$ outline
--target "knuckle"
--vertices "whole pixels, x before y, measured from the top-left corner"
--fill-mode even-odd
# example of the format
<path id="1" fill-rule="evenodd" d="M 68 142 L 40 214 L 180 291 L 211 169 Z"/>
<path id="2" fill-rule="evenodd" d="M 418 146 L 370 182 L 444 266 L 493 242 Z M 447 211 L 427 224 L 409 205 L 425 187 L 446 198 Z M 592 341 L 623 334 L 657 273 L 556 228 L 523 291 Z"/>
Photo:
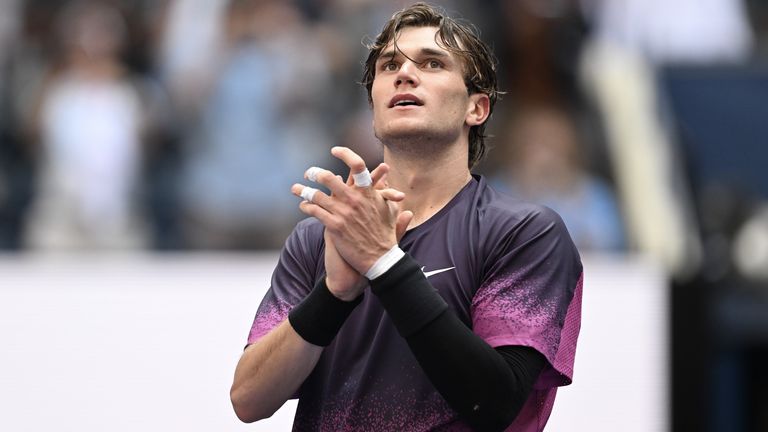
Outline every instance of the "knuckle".
<path id="1" fill-rule="evenodd" d="M 337 214 L 342 221 L 341 222 L 343 225 L 343 221 L 350 219 L 353 213 L 353 212 L 351 207 L 342 207 L 338 209 Z"/>
<path id="2" fill-rule="evenodd" d="M 361 209 L 363 205 L 363 201 L 360 197 L 355 195 L 356 196 L 350 196 L 348 200 L 348 205 L 350 209 L 356 211 Z"/>
<path id="3" fill-rule="evenodd" d="M 339 218 L 334 217 L 329 220 L 326 226 L 326 228 L 330 230 L 331 232 L 335 234 L 339 233 L 344 224 Z"/>

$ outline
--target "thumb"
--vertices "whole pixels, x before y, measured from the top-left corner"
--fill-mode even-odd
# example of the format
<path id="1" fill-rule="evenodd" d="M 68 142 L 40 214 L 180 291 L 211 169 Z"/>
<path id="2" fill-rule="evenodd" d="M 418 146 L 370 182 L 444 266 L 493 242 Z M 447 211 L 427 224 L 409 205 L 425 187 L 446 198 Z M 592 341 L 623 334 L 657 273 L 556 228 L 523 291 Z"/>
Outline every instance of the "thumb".
<path id="1" fill-rule="evenodd" d="M 407 210 L 400 213 L 397 218 L 396 225 L 396 236 L 398 243 L 404 235 L 406 231 L 409 224 L 413 218 L 413 213 Z"/>

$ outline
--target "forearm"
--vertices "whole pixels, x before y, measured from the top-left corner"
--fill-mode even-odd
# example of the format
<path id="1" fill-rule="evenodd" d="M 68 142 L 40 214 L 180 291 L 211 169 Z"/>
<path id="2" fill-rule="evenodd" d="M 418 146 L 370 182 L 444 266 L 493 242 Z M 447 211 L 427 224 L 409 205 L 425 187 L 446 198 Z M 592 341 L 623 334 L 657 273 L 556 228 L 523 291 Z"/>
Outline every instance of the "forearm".
<path id="1" fill-rule="evenodd" d="M 230 394 L 232 403 L 238 418 L 245 422 L 250 422 L 269 417 L 291 397 L 314 368 L 324 348 L 306 342 L 293 328 L 287 319 L 277 327 L 254 344 L 247 348 L 238 363 Z"/>
<path id="2" fill-rule="evenodd" d="M 247 423 L 271 416 L 299 387 L 309 375 L 317 363 L 324 347 L 331 343 L 348 316 L 362 300 L 361 296 L 349 302 L 340 300 L 331 293 L 326 285 L 325 278 L 322 278 L 305 299 L 291 310 L 289 318 L 253 345 L 247 348 L 236 369 L 231 395 L 232 403 L 239 418 Z"/>
<path id="3" fill-rule="evenodd" d="M 532 348 L 520 346 L 507 346 L 494 349 L 476 335 L 460 321 L 452 311 L 448 310 L 414 334 L 406 338 L 409 346 L 431 382 L 448 403 L 462 418 L 479 431 L 501 431 L 514 421 L 527 399 L 533 385 L 545 363 L 544 357 Z"/>
<path id="4" fill-rule="evenodd" d="M 502 347 L 512 352 L 500 352 L 490 346 L 463 324 L 424 277 L 415 261 L 407 256 L 386 273 L 372 282 L 373 292 L 378 296 L 401 335 L 405 338 L 420 365 L 435 387 L 451 407 L 466 421 L 478 430 L 502 430 L 512 422 L 527 398 L 533 383 L 545 362 L 542 356 L 534 350 L 526 347 Z"/>

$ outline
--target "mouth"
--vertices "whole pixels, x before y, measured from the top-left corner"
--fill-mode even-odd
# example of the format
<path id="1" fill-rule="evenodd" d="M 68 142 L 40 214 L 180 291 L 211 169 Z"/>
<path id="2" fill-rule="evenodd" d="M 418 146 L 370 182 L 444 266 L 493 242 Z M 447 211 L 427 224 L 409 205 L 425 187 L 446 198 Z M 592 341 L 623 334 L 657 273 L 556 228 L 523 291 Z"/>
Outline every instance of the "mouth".
<path id="1" fill-rule="evenodd" d="M 413 95 L 409 94 L 400 94 L 395 96 L 390 100 L 389 104 L 389 108 L 399 107 L 418 106 L 422 106 L 423 102 L 417 97 Z"/>

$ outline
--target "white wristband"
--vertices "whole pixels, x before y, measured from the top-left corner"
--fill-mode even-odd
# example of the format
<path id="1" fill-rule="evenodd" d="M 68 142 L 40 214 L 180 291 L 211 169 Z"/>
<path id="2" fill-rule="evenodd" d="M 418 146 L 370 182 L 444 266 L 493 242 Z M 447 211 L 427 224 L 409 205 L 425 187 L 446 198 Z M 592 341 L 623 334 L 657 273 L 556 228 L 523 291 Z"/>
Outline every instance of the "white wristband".
<path id="1" fill-rule="evenodd" d="M 397 263 L 405 254 L 405 252 L 401 250 L 397 244 L 386 253 L 379 258 L 364 275 L 369 280 L 373 280 L 382 275 Z"/>

